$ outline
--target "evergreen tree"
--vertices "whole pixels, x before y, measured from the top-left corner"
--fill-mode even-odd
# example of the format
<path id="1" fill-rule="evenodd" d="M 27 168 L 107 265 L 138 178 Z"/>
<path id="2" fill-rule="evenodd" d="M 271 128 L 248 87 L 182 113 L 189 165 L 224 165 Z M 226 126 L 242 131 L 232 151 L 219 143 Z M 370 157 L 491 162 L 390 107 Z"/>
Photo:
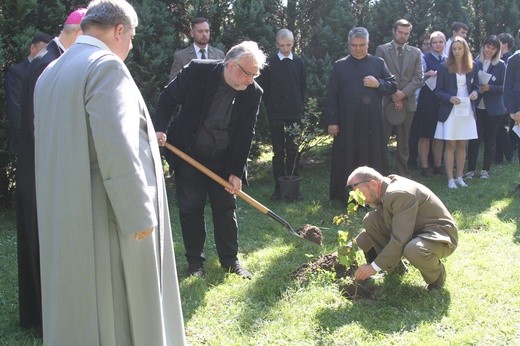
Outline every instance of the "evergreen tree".
<path id="1" fill-rule="evenodd" d="M 251 40 L 255 41 L 262 47 L 268 47 L 272 46 L 273 38 L 273 34 L 276 29 L 273 24 L 265 21 L 265 13 L 262 1 L 248 0 L 234 0 L 232 8 L 232 15 L 224 25 L 222 36 L 222 41 L 228 48 L 244 40 Z"/>
<path id="2" fill-rule="evenodd" d="M 472 26 L 474 29 L 471 34 L 474 44 L 473 49 L 476 53 L 480 51 L 480 47 L 488 35 L 496 35 L 503 32 L 507 32 L 515 34 L 520 24 L 520 13 L 519 2 L 516 0 L 503 1 L 485 0 L 480 0 L 478 1 L 473 1 L 474 15 L 472 21 Z"/>
<path id="3" fill-rule="evenodd" d="M 330 69 L 334 61 L 348 54 L 347 36 L 350 29 L 355 26 L 364 26 L 370 31 L 371 53 L 377 45 L 392 40 L 392 25 L 397 19 L 405 18 L 414 25 L 409 43 L 416 46 L 418 37 L 425 32 L 441 30 L 450 38 L 452 21 L 466 22 L 470 27 L 468 39 L 474 51 L 478 51 L 482 42 L 488 35 L 508 32 L 515 35 L 520 27 L 520 4 L 518 0 L 356 0 L 144 0 L 132 0 L 140 21 L 127 64 L 146 101 L 152 115 L 160 92 L 168 81 L 168 76 L 175 50 L 185 48 L 191 41 L 189 34 L 192 17 L 201 16 L 208 18 L 211 25 L 211 44 L 225 51 L 235 44 L 245 39 L 257 41 L 269 55 L 276 51 L 275 34 L 278 29 L 285 27 L 293 31 L 295 38 L 295 52 L 303 57 L 306 64 L 308 76 L 308 97 L 315 97 L 322 108 Z M 3 82 L 5 69 L 21 60 L 27 54 L 30 41 L 36 30 L 53 35 L 58 34 L 67 14 L 79 7 L 87 7 L 89 0 L 1 0 L 0 5 L 0 77 Z M 4 84 L 0 82 L 0 162 L 3 166 L 13 164 L 6 152 L 7 126 L 4 95 Z M 267 137 L 267 125 L 262 110 L 257 129 L 257 140 L 261 142 Z"/>
<path id="4" fill-rule="evenodd" d="M 173 53 L 176 49 L 184 48 L 184 44 L 181 40 L 181 34 L 173 28 L 179 27 L 178 18 L 180 17 L 175 16 L 173 10 L 182 12 L 183 8 L 176 7 L 167 11 L 167 3 L 159 0 L 143 0 L 134 4 L 139 20 L 139 24 L 136 30 L 136 35 L 133 41 L 133 47 L 126 62 L 147 104 L 150 114 L 154 115 L 156 103 L 160 93 L 169 80 L 168 76 L 173 59 Z"/>

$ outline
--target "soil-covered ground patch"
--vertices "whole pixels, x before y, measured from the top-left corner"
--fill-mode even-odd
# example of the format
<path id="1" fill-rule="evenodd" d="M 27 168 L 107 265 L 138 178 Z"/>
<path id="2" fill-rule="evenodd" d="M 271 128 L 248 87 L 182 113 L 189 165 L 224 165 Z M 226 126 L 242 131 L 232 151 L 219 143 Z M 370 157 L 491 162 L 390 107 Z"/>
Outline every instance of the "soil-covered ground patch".
<path id="1" fill-rule="evenodd" d="M 365 299 L 374 300 L 376 297 L 376 287 L 372 279 L 364 281 L 355 281 L 353 276 L 358 266 L 354 265 L 347 267 L 339 262 L 337 251 L 323 256 L 312 262 L 300 265 L 293 274 L 294 278 L 301 282 L 305 282 L 311 274 L 316 273 L 320 270 L 332 272 L 335 272 L 335 279 L 340 291 L 342 295 L 349 299 Z"/>
<path id="2" fill-rule="evenodd" d="M 303 226 L 296 232 L 301 236 L 301 237 L 305 239 L 315 243 L 321 246 L 323 241 L 323 235 L 319 227 L 307 224 Z"/>

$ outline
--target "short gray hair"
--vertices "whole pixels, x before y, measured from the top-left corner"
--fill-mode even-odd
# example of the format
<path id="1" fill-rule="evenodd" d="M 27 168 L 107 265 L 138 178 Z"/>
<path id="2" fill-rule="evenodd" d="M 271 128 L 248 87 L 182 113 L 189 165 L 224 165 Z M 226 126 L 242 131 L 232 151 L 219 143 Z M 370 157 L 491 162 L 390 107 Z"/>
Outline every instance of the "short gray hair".
<path id="1" fill-rule="evenodd" d="M 374 169 L 370 167 L 366 166 L 362 166 L 357 168 L 349 175 L 347 181 L 349 181 L 355 177 L 359 179 L 360 180 L 371 180 L 382 181 L 384 177 L 383 176 L 383 175 Z"/>
<path id="2" fill-rule="evenodd" d="M 81 27 L 84 31 L 94 26 L 104 28 L 113 27 L 122 24 L 126 30 L 137 27 L 138 23 L 138 18 L 136 13 L 131 4 L 124 0 L 94 0 L 89 3 L 87 11 L 81 23 Z"/>
<path id="3" fill-rule="evenodd" d="M 289 39 L 294 42 L 294 36 L 292 32 L 288 29 L 285 28 L 281 29 L 276 33 L 276 41 L 283 39 Z"/>
<path id="4" fill-rule="evenodd" d="M 225 65 L 228 61 L 234 60 L 232 61 L 240 60 L 245 57 L 253 59 L 258 67 L 261 69 L 263 68 L 266 62 L 266 57 L 265 53 L 261 50 L 256 42 L 252 41 L 244 41 L 234 46 L 228 51 L 224 60 Z"/>
<path id="5" fill-rule="evenodd" d="M 350 41 L 355 38 L 363 38 L 369 41 L 369 33 L 367 29 L 363 27 L 354 27 L 354 28 L 350 30 L 348 36 L 348 40 Z"/>

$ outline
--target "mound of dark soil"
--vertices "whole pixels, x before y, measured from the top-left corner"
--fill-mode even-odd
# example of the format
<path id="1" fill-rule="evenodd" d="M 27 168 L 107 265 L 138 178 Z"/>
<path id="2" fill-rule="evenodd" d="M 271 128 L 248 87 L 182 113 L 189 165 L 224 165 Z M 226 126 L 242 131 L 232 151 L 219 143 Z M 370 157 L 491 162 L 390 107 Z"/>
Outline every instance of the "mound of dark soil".
<path id="1" fill-rule="evenodd" d="M 357 265 L 353 265 L 348 268 L 340 263 L 339 262 L 337 251 L 333 253 L 325 255 L 310 263 L 305 263 L 299 266 L 293 274 L 294 278 L 299 281 L 302 282 L 306 281 L 309 274 L 315 273 L 319 270 L 330 271 L 336 273 L 336 281 L 342 295 L 349 299 L 375 299 L 375 287 L 371 279 L 361 282 L 354 280 L 353 276 L 358 266 Z"/>
<path id="2" fill-rule="evenodd" d="M 323 239 L 323 235 L 319 227 L 307 224 L 303 226 L 296 232 L 301 236 L 301 237 L 317 244 L 321 246 L 322 244 Z"/>

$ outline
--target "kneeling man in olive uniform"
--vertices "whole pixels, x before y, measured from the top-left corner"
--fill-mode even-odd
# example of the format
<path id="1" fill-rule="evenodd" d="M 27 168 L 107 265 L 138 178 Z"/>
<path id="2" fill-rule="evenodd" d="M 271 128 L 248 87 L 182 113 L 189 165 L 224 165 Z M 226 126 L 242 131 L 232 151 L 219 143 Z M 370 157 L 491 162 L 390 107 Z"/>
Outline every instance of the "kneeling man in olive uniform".
<path id="1" fill-rule="evenodd" d="M 351 189 L 360 191 L 364 194 L 366 204 L 375 209 L 367 213 L 363 220 L 364 230 L 356 239 L 357 244 L 364 251 L 368 264 L 358 268 L 354 275 L 357 280 L 365 280 L 382 270 L 386 272 L 392 272 L 404 267 L 401 261 L 403 256 L 420 271 L 427 285 L 428 290 L 443 288 L 446 276 L 445 268 L 440 259 L 451 255 L 457 246 L 458 238 L 457 227 L 452 216 L 440 199 L 427 187 L 415 181 L 396 175 L 383 176 L 372 168 L 364 166 L 356 169 L 349 176 L 347 182 Z"/>

